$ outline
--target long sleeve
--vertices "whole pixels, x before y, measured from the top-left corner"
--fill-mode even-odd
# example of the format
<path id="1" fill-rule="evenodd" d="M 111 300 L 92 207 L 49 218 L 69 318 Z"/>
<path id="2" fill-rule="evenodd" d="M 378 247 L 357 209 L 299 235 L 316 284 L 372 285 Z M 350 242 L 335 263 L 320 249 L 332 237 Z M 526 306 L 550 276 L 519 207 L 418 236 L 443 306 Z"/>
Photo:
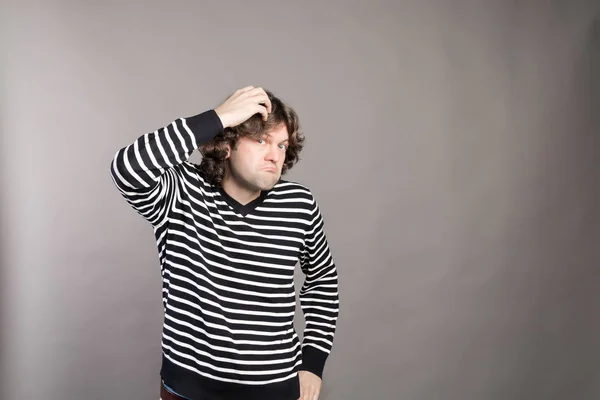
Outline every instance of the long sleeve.
<path id="1" fill-rule="evenodd" d="M 313 208 L 310 226 L 306 234 L 304 247 L 300 257 L 300 263 L 305 279 L 299 294 L 300 304 L 306 321 L 302 346 L 302 365 L 299 369 L 309 371 L 322 378 L 324 366 L 332 348 L 339 310 L 338 276 L 335 264 L 329 247 L 324 229 L 324 222 L 317 203 L 313 197 Z"/>
<path id="2" fill-rule="evenodd" d="M 220 119 L 213 109 L 188 118 L 179 118 L 168 125 L 151 133 L 144 134 L 129 145 L 117 151 L 111 163 L 111 176 L 114 183 L 127 202 L 141 215 L 154 226 L 160 225 L 166 216 L 175 190 L 176 176 L 174 168 L 186 161 L 199 146 L 209 141 L 224 130 Z"/>

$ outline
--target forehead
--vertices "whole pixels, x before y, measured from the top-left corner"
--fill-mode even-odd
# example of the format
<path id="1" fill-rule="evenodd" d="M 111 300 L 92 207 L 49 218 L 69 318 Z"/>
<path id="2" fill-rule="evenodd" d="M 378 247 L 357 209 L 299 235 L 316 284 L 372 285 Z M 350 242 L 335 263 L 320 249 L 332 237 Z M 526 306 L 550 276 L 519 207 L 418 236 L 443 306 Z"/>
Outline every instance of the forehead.
<path id="1" fill-rule="evenodd" d="M 271 140 L 279 142 L 284 141 L 289 139 L 289 133 L 285 124 L 283 123 L 282 123 L 271 130 L 265 133 L 265 135 L 270 137 Z"/>

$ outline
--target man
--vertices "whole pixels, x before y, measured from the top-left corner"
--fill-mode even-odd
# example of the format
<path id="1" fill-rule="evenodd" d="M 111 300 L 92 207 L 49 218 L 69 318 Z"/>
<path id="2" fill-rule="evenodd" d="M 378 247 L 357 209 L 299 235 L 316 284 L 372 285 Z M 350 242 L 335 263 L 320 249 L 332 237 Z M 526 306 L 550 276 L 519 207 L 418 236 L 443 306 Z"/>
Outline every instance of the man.
<path id="1" fill-rule="evenodd" d="M 300 132 L 296 112 L 271 93 L 258 87 L 249 86 L 236 91 L 218 107 L 188 118 L 180 118 L 165 127 L 142 136 L 116 153 L 111 165 L 111 176 L 117 188 L 129 204 L 152 225 L 157 243 L 162 278 L 164 319 L 162 338 L 161 398 L 203 400 L 316 400 L 320 392 L 324 365 L 332 347 L 339 309 L 337 271 L 328 245 L 318 204 L 308 187 L 280 178 L 298 161 L 304 138 Z M 299 296 L 306 323 L 302 344 L 294 330 L 293 319 L 295 311 L 294 269 L 298 260 L 305 277 Z M 200 166 L 186 161 L 197 147 L 203 156 Z"/>

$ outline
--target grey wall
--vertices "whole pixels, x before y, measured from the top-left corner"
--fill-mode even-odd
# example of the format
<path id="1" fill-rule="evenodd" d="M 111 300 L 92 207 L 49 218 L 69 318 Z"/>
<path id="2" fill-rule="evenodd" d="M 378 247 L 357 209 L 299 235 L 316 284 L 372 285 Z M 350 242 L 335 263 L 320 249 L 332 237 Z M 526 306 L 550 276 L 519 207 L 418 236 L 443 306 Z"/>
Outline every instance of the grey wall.
<path id="1" fill-rule="evenodd" d="M 341 313 L 334 348 L 326 367 L 322 400 L 380 399 L 595 399 L 600 397 L 600 110 L 600 4 L 592 1 L 413 1 L 245 2 L 119 2 L 5 1 L 5 47 L 1 107 L 1 328 L 2 400 L 114 399 L 154 399 L 158 397 L 161 315 L 159 266 L 151 228 L 121 198 L 109 178 L 109 163 L 117 149 L 174 119 L 216 107 L 233 89 L 252 84 L 271 89 L 298 110 L 307 140 L 301 161 L 287 177 L 310 186 L 320 203 L 340 276 Z"/>

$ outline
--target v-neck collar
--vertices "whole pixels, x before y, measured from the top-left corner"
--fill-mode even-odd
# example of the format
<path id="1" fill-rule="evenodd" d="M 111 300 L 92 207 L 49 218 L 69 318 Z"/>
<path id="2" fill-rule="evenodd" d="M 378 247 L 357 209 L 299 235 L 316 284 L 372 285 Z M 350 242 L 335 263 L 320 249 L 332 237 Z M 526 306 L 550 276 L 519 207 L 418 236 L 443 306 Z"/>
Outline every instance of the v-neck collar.
<path id="1" fill-rule="evenodd" d="M 236 212 L 244 216 L 253 211 L 256 207 L 262 203 L 267 196 L 271 190 L 264 191 L 266 190 L 261 191 L 260 195 L 255 199 L 244 205 L 240 203 L 232 197 L 220 186 L 216 188 L 223 198 L 234 210 Z"/>

